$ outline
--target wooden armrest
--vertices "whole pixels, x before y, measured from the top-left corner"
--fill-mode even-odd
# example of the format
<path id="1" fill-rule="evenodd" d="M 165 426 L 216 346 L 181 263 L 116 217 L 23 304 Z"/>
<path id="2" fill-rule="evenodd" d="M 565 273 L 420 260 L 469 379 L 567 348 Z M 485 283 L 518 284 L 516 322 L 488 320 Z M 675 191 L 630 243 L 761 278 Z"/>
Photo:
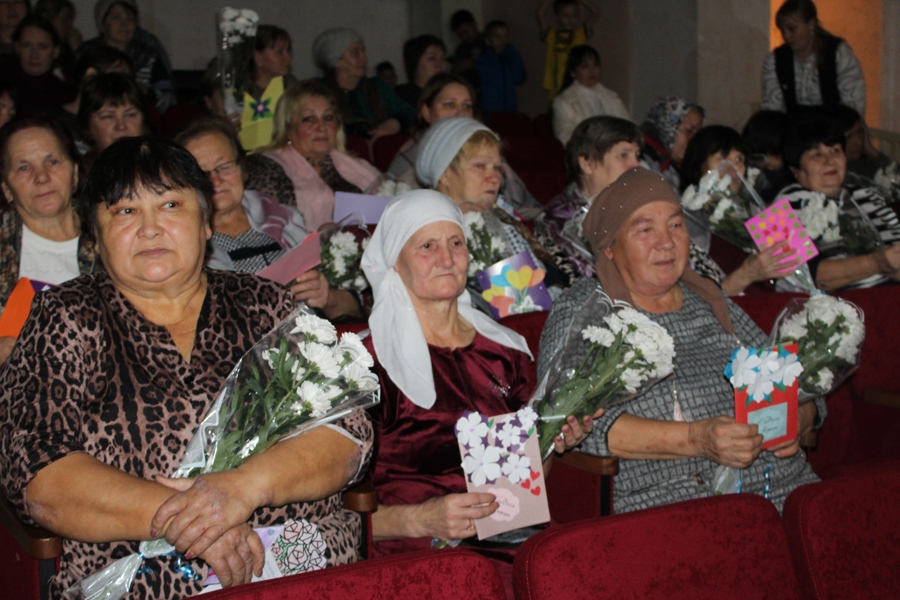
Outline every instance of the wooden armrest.
<path id="1" fill-rule="evenodd" d="M 602 476 L 616 476 L 619 472 L 619 457 L 615 456 L 596 456 L 577 451 L 570 451 L 560 455 L 554 453 L 554 460 L 591 473 Z"/>
<path id="2" fill-rule="evenodd" d="M 900 409 L 900 394 L 871 389 L 866 389 L 863 393 L 863 399 L 868 402 L 894 408 Z"/>
<path id="3" fill-rule="evenodd" d="M 376 492 L 373 486 L 367 482 L 360 482 L 343 492 L 342 497 L 344 507 L 355 512 L 376 512 L 378 504 Z"/>
<path id="4" fill-rule="evenodd" d="M 62 544 L 62 538 L 42 528 L 27 525 L 22 522 L 12 504 L 4 497 L 0 497 L 0 521 L 15 538 L 30 557 L 38 560 L 55 559 L 61 556 L 63 551 Z"/>

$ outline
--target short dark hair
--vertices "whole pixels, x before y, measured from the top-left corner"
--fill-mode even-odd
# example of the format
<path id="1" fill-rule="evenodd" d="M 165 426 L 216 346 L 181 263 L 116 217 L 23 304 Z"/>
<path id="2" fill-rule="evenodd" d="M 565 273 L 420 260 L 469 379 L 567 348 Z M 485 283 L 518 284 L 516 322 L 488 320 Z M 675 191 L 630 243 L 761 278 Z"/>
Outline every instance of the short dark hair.
<path id="1" fill-rule="evenodd" d="M 454 31 L 463 25 L 469 24 L 476 25 L 476 21 L 473 14 L 467 10 L 457 10 L 452 14 L 450 22 L 450 28 Z"/>
<path id="2" fill-rule="evenodd" d="M 845 149 L 846 143 L 844 132 L 835 123 L 823 116 L 806 119 L 801 119 L 792 123 L 788 128 L 786 134 L 783 155 L 784 162 L 790 167 L 799 169 L 802 155 L 807 151 L 816 148 L 821 144 L 828 146 L 839 144 Z"/>
<path id="3" fill-rule="evenodd" d="M 116 204 L 124 198 L 132 198 L 140 189 L 148 189 L 158 193 L 174 189 L 190 189 L 197 193 L 203 220 L 208 222 L 214 190 L 210 179 L 187 150 L 174 142 L 157 136 L 142 136 L 117 140 L 99 155 L 92 167 L 82 192 L 76 200 L 75 206 L 82 223 L 86 224 L 89 230 L 95 230 L 97 223 L 97 207 L 102 204 L 108 207 Z"/>
<path id="4" fill-rule="evenodd" d="M 484 31 L 486 35 L 491 34 L 489 33 L 495 29 L 503 27 L 504 28 L 509 28 L 506 22 L 502 20 L 492 20 L 486 24 Z"/>
<path id="5" fill-rule="evenodd" d="M 581 184 L 582 173 L 579 161 L 580 157 L 596 160 L 602 162 L 605 155 L 615 145 L 622 142 L 630 142 L 641 146 L 643 138 L 640 128 L 634 123 L 625 119 L 609 116 L 595 116 L 584 120 L 576 126 L 565 148 L 567 180 L 571 183 Z"/>
<path id="6" fill-rule="evenodd" d="M 85 139 L 93 142 L 90 132 L 90 117 L 108 103 L 114 106 L 122 106 L 130 103 L 137 107 L 142 113 L 145 126 L 149 123 L 145 104 L 142 92 L 133 79 L 121 73 L 113 72 L 99 74 L 83 82 L 77 121 L 80 130 Z"/>
<path id="7" fill-rule="evenodd" d="M 289 51 L 292 50 L 292 41 L 289 33 L 284 29 L 275 25 L 267 24 L 262 24 L 257 27 L 257 31 L 255 41 L 255 50 L 262 51 L 269 48 L 273 48 L 279 41 L 287 41 Z"/>
<path id="8" fill-rule="evenodd" d="M 742 130 L 742 137 L 748 154 L 782 156 L 786 131 L 790 123 L 789 116 L 785 112 L 770 110 L 760 110 L 749 119 Z"/>
<path id="9" fill-rule="evenodd" d="M 381 73 L 387 70 L 395 70 L 393 63 L 388 60 L 384 60 L 377 64 L 375 69 L 377 73 Z"/>
<path id="10" fill-rule="evenodd" d="M 572 72 L 588 58 L 593 58 L 599 66 L 601 62 L 600 56 L 597 50 L 591 46 L 586 44 L 577 46 L 571 49 L 566 62 L 563 83 L 561 89 L 565 89 L 573 83 L 574 79 Z"/>
<path id="11" fill-rule="evenodd" d="M 0 168 L 2 168 L 2 178 L 5 182 L 10 164 L 10 143 L 13 136 L 22 131 L 33 128 L 39 128 L 47 130 L 55 136 L 60 147 L 68 158 L 73 164 L 77 171 L 80 167 L 79 153 L 73 137 L 67 127 L 57 118 L 49 115 L 39 114 L 31 116 L 15 118 L 0 129 Z M 6 204 L 6 200 L 0 193 L 0 208 Z"/>
<path id="12" fill-rule="evenodd" d="M 61 13 L 65 10 L 69 10 L 76 11 L 74 4 L 69 0 L 38 0 L 34 7 L 34 14 L 51 20 Z"/>
<path id="13" fill-rule="evenodd" d="M 122 51 L 105 44 L 98 44 L 86 47 L 77 60 L 75 66 L 75 73 L 78 79 L 82 80 L 88 69 L 93 68 L 99 73 L 106 73 L 119 63 L 125 64 L 132 75 L 134 71 L 133 64 L 130 57 Z"/>
<path id="14" fill-rule="evenodd" d="M 790 16 L 797 15 L 803 22 L 807 22 L 818 19 L 817 8 L 812 0 L 786 0 L 779 8 L 776 13 L 775 18 L 776 26 L 781 27 L 782 20 Z"/>
<path id="15" fill-rule="evenodd" d="M 61 44 L 61 39 L 58 33 L 49 20 L 43 17 L 33 16 L 26 16 L 18 25 L 12 36 L 12 42 L 19 42 L 25 28 L 30 27 L 41 29 L 49 36 L 54 47 L 59 47 Z"/>
<path id="16" fill-rule="evenodd" d="M 427 50 L 433 46 L 439 46 L 446 54 L 446 47 L 443 41 L 439 37 L 429 34 L 423 34 L 405 42 L 403 48 L 403 58 L 406 75 L 409 82 L 414 82 L 415 74 L 420 60 Z"/>
<path id="17" fill-rule="evenodd" d="M 680 171 L 680 193 L 684 191 L 689 185 L 697 185 L 705 172 L 705 166 L 709 158 L 719 153 L 726 158 L 734 149 L 746 155 L 746 151 L 740 134 L 733 128 L 721 125 L 709 125 L 700 129 L 692 138 L 686 148 Z"/>

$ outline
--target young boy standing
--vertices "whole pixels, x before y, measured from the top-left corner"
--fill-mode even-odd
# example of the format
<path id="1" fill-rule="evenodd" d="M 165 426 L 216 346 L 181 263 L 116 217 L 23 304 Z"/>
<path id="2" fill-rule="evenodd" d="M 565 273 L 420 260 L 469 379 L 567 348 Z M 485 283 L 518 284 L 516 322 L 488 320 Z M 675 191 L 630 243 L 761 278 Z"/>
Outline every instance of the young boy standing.
<path id="1" fill-rule="evenodd" d="M 565 74 L 565 67 L 571 48 L 585 44 L 592 34 L 591 28 L 598 13 L 584 0 L 543 0 L 536 12 L 541 38 L 547 49 L 543 85 L 548 92 L 550 101 L 560 92 Z M 555 29 L 546 18 L 547 10 L 551 3 L 556 23 Z M 583 5 L 586 13 L 583 21 L 581 17 L 580 5 Z"/>
<path id="2" fill-rule="evenodd" d="M 502 21 L 491 21 L 485 27 L 485 49 L 476 59 L 476 65 L 481 82 L 482 104 L 485 112 L 517 112 L 518 108 L 515 87 L 525 82 L 527 73 L 520 54 L 510 42 L 508 26 Z"/>

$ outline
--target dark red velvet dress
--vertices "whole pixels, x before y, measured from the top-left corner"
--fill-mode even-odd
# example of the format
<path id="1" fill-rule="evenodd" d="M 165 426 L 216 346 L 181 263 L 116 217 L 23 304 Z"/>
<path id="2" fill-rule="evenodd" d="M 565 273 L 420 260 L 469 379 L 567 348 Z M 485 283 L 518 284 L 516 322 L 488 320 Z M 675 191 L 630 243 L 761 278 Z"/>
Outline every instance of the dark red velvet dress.
<path id="1" fill-rule="evenodd" d="M 386 505 L 416 504 L 437 496 L 467 492 L 454 427 L 464 410 L 477 411 L 490 416 L 513 412 L 527 402 L 534 387 L 535 373 L 533 363 L 526 354 L 503 346 L 477 333 L 472 343 L 466 347 L 453 350 L 429 346 L 437 396 L 434 406 L 427 410 L 416 406 L 401 392 L 378 363 L 375 368 L 382 385 L 382 402 L 370 411 L 375 432 L 375 450 L 370 469 L 372 482 L 376 489 L 379 503 Z M 382 541 L 375 543 L 374 554 L 378 556 L 430 548 L 431 538 Z M 365 343 L 374 356 L 374 350 L 369 337 Z"/>

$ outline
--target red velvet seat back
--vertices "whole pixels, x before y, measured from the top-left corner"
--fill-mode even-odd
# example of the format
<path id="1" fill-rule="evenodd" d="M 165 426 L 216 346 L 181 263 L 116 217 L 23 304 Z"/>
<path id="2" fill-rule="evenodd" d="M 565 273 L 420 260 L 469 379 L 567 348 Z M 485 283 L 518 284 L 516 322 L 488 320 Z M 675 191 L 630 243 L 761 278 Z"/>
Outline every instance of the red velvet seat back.
<path id="1" fill-rule="evenodd" d="M 501 577 L 490 560 L 470 551 L 458 549 L 449 549 L 404 554 L 262 582 L 238 586 L 203 596 L 211 600 L 381 600 L 457 600 L 468 598 L 505 600 L 505 593 Z"/>
<path id="2" fill-rule="evenodd" d="M 675 600 L 705 598 L 799 598 L 799 593 L 781 520 L 771 503 L 757 495 L 729 495 L 690 501 L 647 510 L 584 521 L 549 529 L 529 539 L 517 552 L 514 568 L 515 596 L 520 600 L 559 600 L 641 598 Z"/>
<path id="3" fill-rule="evenodd" d="M 784 520 L 799 581 L 805 597 L 820 599 L 894 599 L 900 596 L 900 467 L 896 462 L 879 470 L 865 469 L 858 475 L 841 477 L 797 488 L 787 499 L 784 512 Z"/>
<path id="4" fill-rule="evenodd" d="M 373 144 L 373 159 L 375 167 L 382 172 L 386 172 L 394 158 L 398 153 L 401 147 L 408 141 L 410 136 L 404 133 L 399 133 L 391 135 L 378 137 Z"/>
<path id="5" fill-rule="evenodd" d="M 519 112 L 498 112 L 488 114 L 485 120 L 486 124 L 501 137 L 505 137 L 510 135 L 527 136 L 531 136 L 535 134 L 531 120 L 526 114 Z"/>
<path id="6" fill-rule="evenodd" d="M 349 135 L 347 135 L 345 144 L 347 152 L 352 156 L 360 158 L 372 163 L 372 158 L 368 141 L 360 137 Z"/>

